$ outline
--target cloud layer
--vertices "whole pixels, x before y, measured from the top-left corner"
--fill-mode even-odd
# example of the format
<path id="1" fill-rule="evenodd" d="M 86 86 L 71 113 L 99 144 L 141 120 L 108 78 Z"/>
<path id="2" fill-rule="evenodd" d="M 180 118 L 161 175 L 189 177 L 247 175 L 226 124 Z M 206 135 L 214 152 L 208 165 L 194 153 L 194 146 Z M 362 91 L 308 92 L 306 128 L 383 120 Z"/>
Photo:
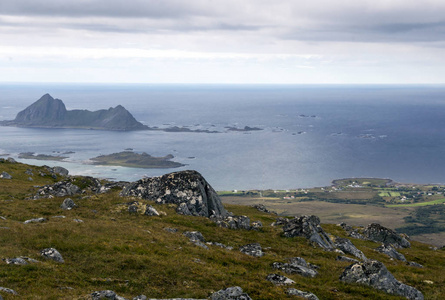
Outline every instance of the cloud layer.
<path id="1" fill-rule="evenodd" d="M 140 81 L 135 77 L 110 76 L 109 69 L 114 65 L 121 68 L 124 61 L 130 74 L 145 75 L 148 81 L 153 80 L 154 68 L 166 67 L 195 75 L 187 79 L 192 82 L 264 82 L 268 80 L 275 83 L 340 82 L 439 82 L 445 71 L 438 67 L 445 62 L 441 52 L 445 44 L 445 2 L 433 0 L 418 1 L 408 0 L 319 1 L 263 0 L 224 1 L 198 0 L 134 0 L 130 1 L 114 0 L 1 0 L 0 5 L 0 65 L 14 73 L 25 70 L 32 74 L 42 71 L 51 80 L 51 71 L 59 77 L 62 72 L 76 64 L 79 74 L 96 74 L 92 76 L 79 76 L 88 80 L 98 79 L 102 71 L 104 81 Z M 158 82 L 181 81 L 159 69 Z M 260 72 L 276 72 L 277 78 L 261 75 Z M 78 81 L 71 72 L 63 81 Z M 415 71 L 418 76 L 407 75 L 407 70 Z M 354 72 L 361 75 L 348 76 L 346 72 Z M 0 76 L 0 81 L 12 78 Z M 301 69 L 314 69 L 305 73 Z M 152 71 L 142 71 L 148 67 Z"/>

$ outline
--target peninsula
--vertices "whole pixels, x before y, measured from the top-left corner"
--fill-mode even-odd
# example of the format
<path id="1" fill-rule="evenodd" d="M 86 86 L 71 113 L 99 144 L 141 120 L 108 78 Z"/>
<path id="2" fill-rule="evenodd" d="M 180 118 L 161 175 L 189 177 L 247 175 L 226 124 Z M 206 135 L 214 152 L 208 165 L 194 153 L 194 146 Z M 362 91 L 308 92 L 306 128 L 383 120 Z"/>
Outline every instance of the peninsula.
<path id="1" fill-rule="evenodd" d="M 122 131 L 147 130 L 150 128 L 142 124 L 135 119 L 123 106 L 119 105 L 114 108 L 105 109 L 96 111 L 80 110 L 67 110 L 61 99 L 54 99 L 50 94 L 45 94 L 40 99 L 29 106 L 25 109 L 18 113 L 14 120 L 0 122 L 0 125 L 9 126 L 29 127 L 50 128 L 77 128 L 90 129 L 111 130 Z"/>
<path id="2" fill-rule="evenodd" d="M 166 156 L 162 157 L 154 157 L 146 153 L 139 154 L 131 151 L 122 151 L 124 152 L 115 153 L 107 155 L 102 155 L 91 159 L 95 165 L 107 165 L 128 167 L 137 168 L 175 168 L 185 166 L 183 164 L 176 162 L 170 160 L 174 158 L 174 156 L 170 154 Z"/>

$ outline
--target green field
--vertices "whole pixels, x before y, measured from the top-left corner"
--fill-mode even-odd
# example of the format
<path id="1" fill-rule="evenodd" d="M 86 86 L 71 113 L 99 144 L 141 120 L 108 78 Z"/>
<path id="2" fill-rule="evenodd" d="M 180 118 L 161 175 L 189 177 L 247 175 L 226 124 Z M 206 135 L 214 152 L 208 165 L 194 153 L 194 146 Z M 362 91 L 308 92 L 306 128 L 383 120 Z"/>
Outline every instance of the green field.
<path id="1" fill-rule="evenodd" d="M 415 207 L 432 205 L 445 203 L 445 198 L 443 199 L 439 199 L 431 201 L 423 202 L 419 203 L 403 204 L 390 205 L 386 205 L 386 207 L 390 207 L 394 208 L 401 207 Z"/>
<path id="2" fill-rule="evenodd" d="M 401 195 L 399 192 L 380 192 L 379 195 L 381 197 L 397 197 Z"/>

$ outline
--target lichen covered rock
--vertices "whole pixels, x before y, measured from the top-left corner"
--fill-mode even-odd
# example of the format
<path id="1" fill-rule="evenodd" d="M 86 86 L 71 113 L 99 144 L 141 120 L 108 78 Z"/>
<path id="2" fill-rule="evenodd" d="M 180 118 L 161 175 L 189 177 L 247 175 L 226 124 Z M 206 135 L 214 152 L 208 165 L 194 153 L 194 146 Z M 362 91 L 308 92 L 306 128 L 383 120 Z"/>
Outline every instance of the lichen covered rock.
<path id="1" fill-rule="evenodd" d="M 406 239 L 392 230 L 388 228 L 384 227 L 377 223 L 372 223 L 365 228 L 364 232 L 364 236 L 371 241 L 380 242 L 386 245 L 390 244 L 398 248 L 410 248 L 410 242 Z"/>
<path id="2" fill-rule="evenodd" d="M 296 217 L 286 222 L 283 228 L 284 234 L 287 237 L 292 237 L 301 236 L 306 238 L 310 241 L 322 248 L 326 250 L 334 250 L 335 246 L 329 236 L 323 230 L 320 225 L 320 220 L 316 215 L 308 216 L 304 216 Z"/>

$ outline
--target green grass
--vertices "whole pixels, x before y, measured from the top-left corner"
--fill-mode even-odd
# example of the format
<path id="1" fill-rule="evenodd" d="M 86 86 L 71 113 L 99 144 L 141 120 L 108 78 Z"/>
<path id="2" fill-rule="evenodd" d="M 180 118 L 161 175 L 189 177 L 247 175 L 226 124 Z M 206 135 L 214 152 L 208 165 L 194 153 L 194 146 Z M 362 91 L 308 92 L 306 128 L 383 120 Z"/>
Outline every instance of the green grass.
<path id="1" fill-rule="evenodd" d="M 360 285 L 341 283 L 338 278 L 349 263 L 335 261 L 337 253 L 324 251 L 311 245 L 303 238 L 284 238 L 280 227 L 270 227 L 276 216 L 259 212 L 254 208 L 238 205 L 226 205 L 227 209 L 238 215 L 247 215 L 253 220 L 259 220 L 265 225 L 262 231 L 231 230 L 218 227 L 206 218 L 177 215 L 173 205 L 158 205 L 145 201 L 166 214 L 159 217 L 149 217 L 141 214 L 131 215 L 121 205 L 133 199 L 118 197 L 118 191 L 98 195 L 89 193 L 71 197 L 79 207 L 69 211 L 60 210 L 60 205 L 64 198 L 24 200 L 36 192 L 37 188 L 32 186 L 46 184 L 60 180 L 38 175 L 43 168 L 18 164 L 0 163 L 0 172 L 6 171 L 13 176 L 12 180 L 0 180 L 0 215 L 7 219 L 0 221 L 0 232 L 0 258 L 24 256 L 40 260 L 40 263 L 23 266 L 8 265 L 0 260 L 0 286 L 14 289 L 20 296 L 13 296 L 0 292 L 4 299 L 84 299 L 93 291 L 109 289 L 129 299 L 143 293 L 150 298 L 206 298 L 213 292 L 223 288 L 238 285 L 254 299 L 293 299 L 284 294 L 287 287 L 276 287 L 264 279 L 271 273 L 279 273 L 297 281 L 293 287 L 316 294 L 321 299 L 403 299 Z M 444 251 L 433 251 L 426 245 L 414 242 L 412 248 L 400 250 L 408 260 L 424 264 L 424 269 L 415 269 L 375 251 L 378 243 L 352 239 L 353 243 L 370 258 L 382 261 L 397 279 L 422 291 L 427 299 L 440 299 L 445 292 Z M 271 264 L 276 261 L 285 262 L 288 257 L 302 256 L 309 262 L 320 266 L 320 275 L 314 278 L 307 278 L 297 275 L 287 275 L 272 269 Z M 234 247 L 232 251 L 212 246 L 208 250 L 195 246 L 181 233 L 192 230 L 200 231 L 208 241 L 218 242 Z M 240 246 L 255 242 L 260 243 L 267 255 L 260 258 L 250 257 L 238 251 Z M 65 260 L 64 264 L 42 260 L 38 251 L 48 247 L 59 249 Z M 332 235 L 346 237 L 346 233 L 337 225 L 323 225 L 324 229 Z M 23 224 L 24 220 L 45 216 L 49 221 L 36 224 Z M 24 173 L 29 167 L 34 170 L 33 182 L 27 180 L 29 176 Z M 178 228 L 178 233 L 166 232 L 165 227 Z M 82 219 L 84 223 L 74 223 L 73 218 Z M 426 284 L 425 280 L 432 280 L 434 285 Z M 66 218 L 52 218 L 62 214 Z"/>
<path id="2" fill-rule="evenodd" d="M 445 203 L 445 198 L 441 199 L 439 199 L 431 201 L 415 203 L 407 204 L 400 204 L 390 205 L 386 205 L 386 207 L 394 208 L 401 207 L 415 207 L 433 205 Z"/>
<path id="3" fill-rule="evenodd" d="M 378 195 L 381 197 L 397 197 L 402 195 L 398 192 L 380 192 Z"/>

